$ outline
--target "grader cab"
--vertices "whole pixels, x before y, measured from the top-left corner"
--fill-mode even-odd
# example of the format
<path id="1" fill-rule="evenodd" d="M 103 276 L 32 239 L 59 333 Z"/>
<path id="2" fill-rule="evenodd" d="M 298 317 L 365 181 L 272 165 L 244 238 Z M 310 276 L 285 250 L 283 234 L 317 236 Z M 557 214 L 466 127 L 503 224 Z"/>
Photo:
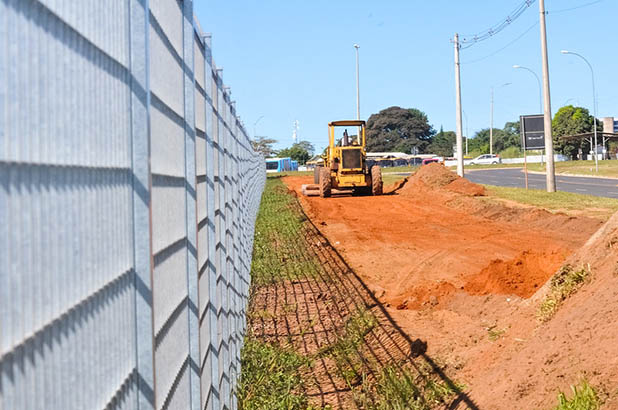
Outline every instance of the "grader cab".
<path id="1" fill-rule="evenodd" d="M 322 157 L 324 165 L 314 168 L 314 185 L 304 187 L 303 192 L 308 195 L 315 195 L 319 193 L 322 198 L 329 197 L 334 193 L 351 192 L 355 194 L 364 194 L 381 195 L 383 186 L 382 181 L 381 170 L 378 165 L 368 166 L 366 158 L 366 146 L 365 121 L 354 120 L 335 121 L 328 124 L 329 130 L 329 145 Z M 336 131 L 343 130 L 341 138 L 336 141 Z M 348 130 L 356 131 L 356 135 L 350 135 Z"/>

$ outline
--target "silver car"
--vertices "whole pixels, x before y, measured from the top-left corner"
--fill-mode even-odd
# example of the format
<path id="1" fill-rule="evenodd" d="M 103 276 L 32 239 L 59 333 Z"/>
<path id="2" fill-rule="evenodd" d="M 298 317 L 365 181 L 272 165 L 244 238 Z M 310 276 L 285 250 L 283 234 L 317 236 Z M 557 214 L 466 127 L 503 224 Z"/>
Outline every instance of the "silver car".
<path id="1" fill-rule="evenodd" d="M 469 164 L 471 165 L 486 164 L 497 164 L 502 163 L 500 156 L 495 154 L 483 154 L 471 160 Z"/>

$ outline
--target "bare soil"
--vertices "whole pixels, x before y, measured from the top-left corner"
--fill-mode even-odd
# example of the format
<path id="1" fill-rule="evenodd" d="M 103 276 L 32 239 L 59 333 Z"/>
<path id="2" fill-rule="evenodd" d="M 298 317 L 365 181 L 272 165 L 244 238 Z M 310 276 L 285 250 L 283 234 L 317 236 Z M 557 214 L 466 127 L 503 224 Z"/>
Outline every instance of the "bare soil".
<path id="1" fill-rule="evenodd" d="M 407 181 L 388 188 L 391 194 L 377 197 L 340 196 L 327 199 L 298 196 L 306 213 L 350 265 L 397 324 L 406 334 L 427 344 L 427 354 L 439 358 L 456 371 L 454 377 L 467 385 L 471 400 L 482 409 L 545 408 L 556 403 L 558 389 L 566 391 L 584 375 L 607 392 L 606 406 L 618 406 L 612 398 L 618 384 L 618 318 L 615 303 L 618 292 L 618 238 L 613 245 L 577 252 L 603 223 L 595 218 L 569 216 L 531 207 L 512 207 L 485 197 L 484 188 L 458 177 L 437 163 L 424 167 Z M 579 263 L 590 258 L 590 250 L 599 250 L 591 265 L 594 279 L 564 305 L 549 323 L 542 324 L 534 317 L 548 280 L 569 257 Z M 304 177 L 285 177 L 284 182 L 300 195 L 300 186 L 311 181 Z"/>

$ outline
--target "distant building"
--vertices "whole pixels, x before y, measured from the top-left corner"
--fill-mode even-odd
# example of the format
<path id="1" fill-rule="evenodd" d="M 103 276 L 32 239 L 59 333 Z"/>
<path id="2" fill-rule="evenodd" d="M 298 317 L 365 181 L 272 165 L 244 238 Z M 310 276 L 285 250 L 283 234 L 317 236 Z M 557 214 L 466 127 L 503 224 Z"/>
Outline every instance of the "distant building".
<path id="1" fill-rule="evenodd" d="M 307 169 L 312 169 L 316 167 L 317 166 L 323 165 L 324 161 L 320 154 L 316 154 L 308 161 L 305 163 Z"/>
<path id="2" fill-rule="evenodd" d="M 613 117 L 604 117 L 606 118 L 602 118 L 603 124 L 603 133 L 618 133 L 618 119 L 617 119 Z"/>

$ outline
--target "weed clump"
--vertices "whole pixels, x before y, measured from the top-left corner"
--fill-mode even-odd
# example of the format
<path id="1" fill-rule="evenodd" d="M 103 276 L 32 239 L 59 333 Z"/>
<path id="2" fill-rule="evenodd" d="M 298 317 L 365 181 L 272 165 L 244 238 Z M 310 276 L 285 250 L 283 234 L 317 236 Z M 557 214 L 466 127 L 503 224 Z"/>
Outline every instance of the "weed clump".
<path id="1" fill-rule="evenodd" d="M 544 322 L 550 320 L 563 302 L 574 293 L 589 279 L 590 273 L 589 267 L 587 268 L 583 267 L 577 271 L 573 266 L 567 264 L 561 268 L 559 272 L 551 279 L 551 288 L 549 293 L 541 304 L 538 311 L 538 319 Z"/>
<path id="2" fill-rule="evenodd" d="M 553 410 L 600 410 L 601 402 L 594 388 L 585 379 L 580 382 L 579 386 L 571 386 L 572 392 L 572 396 L 569 400 L 564 393 L 560 392 L 558 396 L 559 403 Z"/>
<path id="3" fill-rule="evenodd" d="M 493 342 L 498 340 L 505 333 L 507 329 L 499 329 L 495 326 L 494 326 L 487 328 L 488 334 L 488 336 L 489 340 Z"/>

